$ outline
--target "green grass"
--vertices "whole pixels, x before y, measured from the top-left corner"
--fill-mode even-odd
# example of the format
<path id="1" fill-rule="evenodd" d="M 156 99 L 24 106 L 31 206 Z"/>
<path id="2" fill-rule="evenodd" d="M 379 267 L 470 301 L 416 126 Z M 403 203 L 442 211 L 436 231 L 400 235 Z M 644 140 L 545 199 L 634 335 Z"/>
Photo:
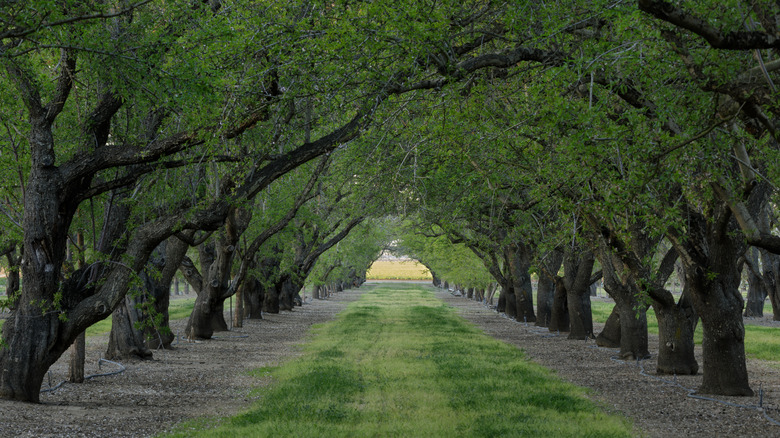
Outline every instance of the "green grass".
<path id="1" fill-rule="evenodd" d="M 780 355 L 780 333 L 777 328 L 745 324 L 745 350 L 748 357 L 763 360 L 779 363 Z M 614 305 L 613 303 L 600 301 L 592 301 L 592 310 L 594 322 L 605 323 Z M 648 329 L 649 333 L 658 335 L 658 326 L 656 317 L 652 308 L 647 311 Z M 694 333 L 694 343 L 698 345 L 702 344 L 702 326 L 699 322 Z M 771 305 L 765 305 L 765 312 L 772 313 Z"/>
<path id="2" fill-rule="evenodd" d="M 378 260 L 373 263 L 366 275 L 367 280 L 432 280 L 430 272 L 423 265 L 416 261 L 404 260 Z"/>
<path id="3" fill-rule="evenodd" d="M 253 371 L 256 376 L 273 376 L 274 384 L 256 391 L 261 400 L 244 413 L 235 417 L 179 425 L 172 436 L 268 437 L 431 436 L 435 437 L 488 436 L 612 437 L 631 436 L 632 427 L 624 418 L 608 415 L 583 395 L 584 390 L 555 378 L 550 371 L 526 361 L 520 350 L 487 336 L 461 318 L 449 307 L 436 300 L 427 287 L 395 284 L 368 286 L 361 300 L 351 304 L 334 322 L 315 327 L 314 336 L 304 348 L 304 355 L 279 367 L 267 367 Z M 203 429 L 209 423 L 215 428 Z"/>

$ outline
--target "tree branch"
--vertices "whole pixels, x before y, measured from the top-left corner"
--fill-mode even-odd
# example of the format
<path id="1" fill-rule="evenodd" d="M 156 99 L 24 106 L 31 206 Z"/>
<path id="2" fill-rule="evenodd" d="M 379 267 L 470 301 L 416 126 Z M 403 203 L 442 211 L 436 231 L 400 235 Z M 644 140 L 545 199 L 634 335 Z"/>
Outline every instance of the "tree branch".
<path id="1" fill-rule="evenodd" d="M 714 48 L 728 50 L 744 50 L 780 48 L 780 39 L 767 33 L 755 31 L 745 31 L 723 32 L 701 19 L 691 14 L 669 2 L 661 0 L 639 0 L 638 5 L 640 10 L 669 23 L 692 32 L 702 37 Z"/>

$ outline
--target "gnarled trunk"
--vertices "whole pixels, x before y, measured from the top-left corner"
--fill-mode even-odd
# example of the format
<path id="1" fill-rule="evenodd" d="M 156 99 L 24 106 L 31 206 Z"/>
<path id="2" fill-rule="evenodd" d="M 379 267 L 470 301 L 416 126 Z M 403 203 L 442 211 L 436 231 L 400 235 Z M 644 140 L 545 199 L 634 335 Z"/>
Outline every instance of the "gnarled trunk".
<path id="1" fill-rule="evenodd" d="M 582 251 L 578 248 L 566 247 L 564 258 L 564 275 L 563 280 L 565 284 L 570 324 L 569 339 L 583 340 L 593 336 L 593 328 L 590 301 L 590 277 L 595 259 L 591 251 Z"/>
<path id="2" fill-rule="evenodd" d="M 671 293 L 666 290 L 667 299 L 663 301 L 654 301 L 653 306 L 659 326 L 659 348 L 657 362 L 657 373 L 664 374 L 695 375 L 699 368 L 694 352 L 694 334 L 697 318 L 689 299 L 687 290 L 684 290 L 677 304 L 675 304 Z"/>
<path id="3" fill-rule="evenodd" d="M 740 277 L 738 258 L 746 251 L 744 238 L 736 232 L 736 224 L 725 206 L 717 204 L 712 214 L 716 219 L 705 218 L 699 211 L 690 210 L 686 238 L 670 232 L 670 239 L 678 252 L 684 267 L 686 283 L 694 309 L 702 321 L 703 337 L 703 378 L 698 392 L 721 395 L 752 395 L 754 391 L 749 387 L 744 346 L 745 333 L 742 316 L 744 301 L 739 289 Z"/>
<path id="4" fill-rule="evenodd" d="M 612 316 L 616 314 L 620 329 L 619 341 L 620 351 L 620 357 L 624 359 L 644 359 L 649 357 L 646 306 L 638 300 L 640 293 L 632 274 L 619 257 L 605 246 L 601 245 L 598 252 L 602 268 L 602 273 L 605 290 L 615 302 Z M 611 334 L 605 334 L 606 337 L 616 338 Z"/>
<path id="5" fill-rule="evenodd" d="M 141 297 L 128 294 L 125 298 L 124 302 L 112 312 L 112 328 L 110 333 L 108 346 L 105 354 L 108 359 L 126 359 L 130 358 L 141 359 L 152 359 L 152 353 L 146 345 L 142 331 L 138 329 L 136 325 L 142 318 L 139 299 Z"/>
<path id="6" fill-rule="evenodd" d="M 214 331 L 227 331 L 227 324 L 224 318 L 223 308 L 225 300 L 235 293 L 235 288 L 230 287 L 231 270 L 240 236 L 246 229 L 251 218 L 251 212 L 242 208 L 232 208 L 227 216 L 225 224 L 214 241 L 200 245 L 199 250 L 202 269 L 204 273 L 201 282 L 194 282 L 201 285 L 191 316 L 188 321 L 186 329 L 187 336 L 191 339 L 210 339 Z"/>
<path id="7" fill-rule="evenodd" d="M 714 279 L 711 274 L 698 267 L 686 268 L 686 280 L 690 285 L 694 306 L 702 321 L 703 337 L 702 343 L 704 367 L 703 380 L 698 392 L 708 394 L 750 396 L 754 393 L 748 383 L 744 345 L 745 331 L 742 318 L 743 299 L 738 289 L 739 282 L 736 269 L 718 273 Z"/>

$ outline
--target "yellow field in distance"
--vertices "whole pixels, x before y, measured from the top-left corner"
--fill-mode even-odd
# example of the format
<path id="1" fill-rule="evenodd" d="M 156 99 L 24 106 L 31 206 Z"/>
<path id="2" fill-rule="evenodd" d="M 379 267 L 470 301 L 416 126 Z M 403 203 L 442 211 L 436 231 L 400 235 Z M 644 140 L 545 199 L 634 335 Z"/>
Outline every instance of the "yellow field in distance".
<path id="1" fill-rule="evenodd" d="M 425 267 L 418 262 L 410 260 L 379 260 L 374 262 L 367 273 L 367 280 L 428 280 L 432 279 L 431 275 Z"/>

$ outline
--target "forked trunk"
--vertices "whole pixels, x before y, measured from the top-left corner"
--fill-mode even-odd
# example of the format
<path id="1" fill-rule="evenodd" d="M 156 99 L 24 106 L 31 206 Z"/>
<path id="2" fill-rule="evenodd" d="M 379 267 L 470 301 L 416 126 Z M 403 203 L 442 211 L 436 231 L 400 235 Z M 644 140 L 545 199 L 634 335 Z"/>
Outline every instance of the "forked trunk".
<path id="1" fill-rule="evenodd" d="M 569 339 L 583 340 L 593 336 L 593 329 L 590 296 L 591 275 L 595 259 L 594 255 L 591 251 L 583 250 L 577 245 L 565 246 L 563 263 L 564 267 L 563 283 L 565 287 L 570 326 Z"/>
<path id="2" fill-rule="evenodd" d="M 669 292 L 669 300 L 673 304 L 667 305 L 655 301 L 653 305 L 658 323 L 659 337 L 659 348 L 657 362 L 657 374 L 695 375 L 698 371 L 699 367 L 694 354 L 694 331 L 697 320 L 695 313 L 687 297 L 685 290 L 677 305 L 673 303 L 673 299 Z"/>

